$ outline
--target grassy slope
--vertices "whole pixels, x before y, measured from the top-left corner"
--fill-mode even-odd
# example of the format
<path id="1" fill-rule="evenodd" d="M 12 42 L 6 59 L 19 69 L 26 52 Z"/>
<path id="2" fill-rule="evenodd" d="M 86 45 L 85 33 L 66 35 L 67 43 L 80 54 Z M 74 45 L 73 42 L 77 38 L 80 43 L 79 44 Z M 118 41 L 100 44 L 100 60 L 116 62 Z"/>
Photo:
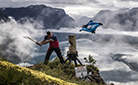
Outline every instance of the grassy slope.
<path id="1" fill-rule="evenodd" d="M 67 82 L 58 78 L 56 78 L 41 72 L 40 71 L 32 70 L 28 68 L 20 67 L 6 61 L 4 61 L 0 59 L 0 84 L 3 85 L 78 85 L 74 83 Z"/>
<path id="2" fill-rule="evenodd" d="M 91 72 L 93 69 L 93 77 L 91 77 L 92 81 L 85 81 L 81 79 L 76 78 L 75 76 L 74 65 L 70 64 L 72 65 L 64 64 L 65 65 L 60 64 L 59 60 L 55 60 L 47 65 L 42 64 L 38 64 L 28 68 L 22 67 L 17 66 L 4 60 L 0 59 L 0 85 L 2 84 L 3 85 L 106 85 L 102 83 L 101 84 L 102 80 L 100 80 L 101 77 L 99 75 L 98 77 L 97 76 L 98 72 L 98 68 L 92 65 L 91 66 L 87 66 L 87 70 Z M 95 80 L 96 76 L 97 77 L 98 79 L 96 80 L 99 80 L 98 83 Z"/>
<path id="3" fill-rule="evenodd" d="M 90 78 L 94 80 L 90 81 L 85 81 L 81 79 L 76 78 L 75 75 L 74 65 L 72 63 L 71 65 L 65 64 L 64 65 L 60 64 L 59 60 L 57 59 L 53 61 L 48 64 L 49 65 L 40 64 L 30 67 L 31 69 L 38 70 L 49 75 L 52 75 L 53 76 L 69 82 L 73 82 L 78 84 L 81 85 L 106 85 L 102 83 L 102 79 L 100 82 L 97 83 L 93 78 Z M 97 78 L 97 75 L 99 72 L 98 68 L 92 65 L 88 66 L 87 65 L 87 70 L 91 72 L 92 69 L 93 71 L 93 75 L 96 75 Z M 99 78 L 101 78 L 99 75 L 97 80 L 99 79 L 100 80 Z"/>

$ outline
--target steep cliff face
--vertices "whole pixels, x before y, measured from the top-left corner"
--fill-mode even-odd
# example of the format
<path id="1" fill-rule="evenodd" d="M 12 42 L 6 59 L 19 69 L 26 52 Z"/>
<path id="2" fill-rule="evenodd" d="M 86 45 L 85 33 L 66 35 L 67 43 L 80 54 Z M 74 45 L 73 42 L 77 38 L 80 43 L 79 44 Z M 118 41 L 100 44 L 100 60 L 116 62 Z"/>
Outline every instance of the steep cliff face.
<path id="1" fill-rule="evenodd" d="M 131 9 L 123 9 L 115 11 L 105 10 L 100 11 L 93 19 L 97 20 L 95 21 L 99 21 L 103 23 L 104 23 L 104 27 L 106 28 L 110 28 L 118 30 L 129 31 L 138 31 L 137 26 L 138 28 L 137 22 L 138 24 L 138 17 L 137 19 L 138 13 L 138 8 L 133 8 Z"/>
<path id="2" fill-rule="evenodd" d="M 44 28 L 52 28 L 56 29 L 54 28 L 67 27 L 72 27 L 76 24 L 74 24 L 75 21 L 68 15 L 67 15 L 63 9 L 54 8 L 43 5 L 31 5 L 27 7 L 15 8 L 3 8 L 5 9 L 1 8 L 0 10 L 5 14 L 8 16 L 10 16 L 14 18 L 19 22 L 23 23 L 24 22 L 27 20 L 30 20 L 32 23 L 34 20 L 43 25 L 44 25 Z"/>

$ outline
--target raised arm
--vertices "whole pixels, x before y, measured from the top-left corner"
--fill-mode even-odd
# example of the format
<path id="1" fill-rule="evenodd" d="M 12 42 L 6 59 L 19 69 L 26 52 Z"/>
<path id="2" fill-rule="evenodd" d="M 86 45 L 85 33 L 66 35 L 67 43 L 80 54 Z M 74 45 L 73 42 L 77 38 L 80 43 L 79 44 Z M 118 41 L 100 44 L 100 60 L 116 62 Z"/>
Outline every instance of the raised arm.
<path id="1" fill-rule="evenodd" d="M 40 45 L 43 45 L 48 43 L 52 40 L 44 40 L 40 42 L 39 41 Z"/>
<path id="2" fill-rule="evenodd" d="M 50 39 L 48 40 L 44 40 L 40 42 L 36 42 L 37 45 L 41 46 L 50 42 L 54 40 Z"/>

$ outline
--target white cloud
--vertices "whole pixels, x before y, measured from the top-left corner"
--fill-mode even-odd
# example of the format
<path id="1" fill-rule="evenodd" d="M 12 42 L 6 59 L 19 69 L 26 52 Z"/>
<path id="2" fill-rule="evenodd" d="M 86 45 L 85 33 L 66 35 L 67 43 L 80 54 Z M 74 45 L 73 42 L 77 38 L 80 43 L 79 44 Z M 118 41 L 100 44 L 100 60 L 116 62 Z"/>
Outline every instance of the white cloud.
<path id="1" fill-rule="evenodd" d="M 37 51 L 36 45 L 32 42 L 29 40 L 24 38 L 25 36 L 29 36 L 33 38 L 34 39 L 36 39 L 38 36 L 39 38 L 45 34 L 45 32 L 44 31 L 35 29 L 35 28 L 34 24 L 36 23 L 33 24 L 29 22 L 24 23 L 26 24 L 21 24 L 17 23 L 14 19 L 11 18 L 11 21 L 6 23 L 0 23 L 0 27 L 3 29 L 0 29 L 0 45 L 2 45 L 4 46 L 5 50 L 0 50 L 5 54 L 13 54 L 19 56 L 19 58 L 23 61 L 27 59 L 25 58 L 29 59 L 31 55 L 32 56 L 34 57 L 35 51 L 36 49 Z M 3 45 L 3 44 L 6 43 L 10 43 L 6 45 L 8 46 L 7 47 Z M 7 41 L 7 40 L 11 40 L 12 41 Z M 28 56 L 29 54 L 30 56 Z"/>
<path id="2" fill-rule="evenodd" d="M 95 8 L 87 6 L 76 6 L 78 7 L 74 6 L 69 6 L 64 8 L 68 15 L 69 14 L 81 15 L 85 16 L 94 17 L 92 16 L 98 13 L 96 12 L 98 12 L 102 9 L 97 7 L 98 8 Z"/>
<path id="3" fill-rule="evenodd" d="M 54 7 L 61 8 L 66 9 L 64 10 L 68 13 L 67 14 L 71 15 L 75 14 L 87 16 L 93 16 L 98 12 L 101 10 L 107 9 L 112 10 L 114 10 L 122 8 L 129 8 L 136 7 L 138 6 L 138 2 L 137 2 L 138 0 L 3 0 L 5 1 L 1 0 L 0 1 L 0 7 L 14 7 L 27 6 L 33 4 L 43 4 Z"/>

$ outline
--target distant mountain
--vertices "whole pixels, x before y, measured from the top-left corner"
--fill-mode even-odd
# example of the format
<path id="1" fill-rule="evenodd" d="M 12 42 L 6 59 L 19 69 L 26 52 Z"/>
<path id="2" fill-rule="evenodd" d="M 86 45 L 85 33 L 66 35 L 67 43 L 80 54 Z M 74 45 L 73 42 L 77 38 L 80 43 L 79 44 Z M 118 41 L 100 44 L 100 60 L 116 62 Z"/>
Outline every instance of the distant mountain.
<path id="1" fill-rule="evenodd" d="M 1 10 L 0 13 L 0 21 L 4 20 L 2 21 L 8 21 L 9 20 L 8 16 L 6 16 Z"/>
<path id="2" fill-rule="evenodd" d="M 68 27 L 72 27 L 74 26 L 74 22 L 73 18 L 66 14 L 64 10 L 62 9 L 54 8 L 43 5 L 31 5 L 27 7 L 13 8 L 0 8 L 0 12 L 1 11 L 8 16 L 12 16 L 11 17 L 15 18 L 16 21 L 23 23 L 27 20 L 29 19 L 29 20 L 33 22 L 34 20 L 38 22 L 39 23 L 44 25 L 44 28 L 53 28 Z"/>
<path id="3" fill-rule="evenodd" d="M 103 23 L 104 24 L 103 27 L 108 28 L 116 29 L 116 30 L 131 31 L 138 31 L 138 23 L 137 25 L 138 21 L 138 8 L 134 8 L 130 9 L 121 9 L 116 11 L 104 10 L 100 11 L 93 19 L 95 19 L 95 20 Z"/>

